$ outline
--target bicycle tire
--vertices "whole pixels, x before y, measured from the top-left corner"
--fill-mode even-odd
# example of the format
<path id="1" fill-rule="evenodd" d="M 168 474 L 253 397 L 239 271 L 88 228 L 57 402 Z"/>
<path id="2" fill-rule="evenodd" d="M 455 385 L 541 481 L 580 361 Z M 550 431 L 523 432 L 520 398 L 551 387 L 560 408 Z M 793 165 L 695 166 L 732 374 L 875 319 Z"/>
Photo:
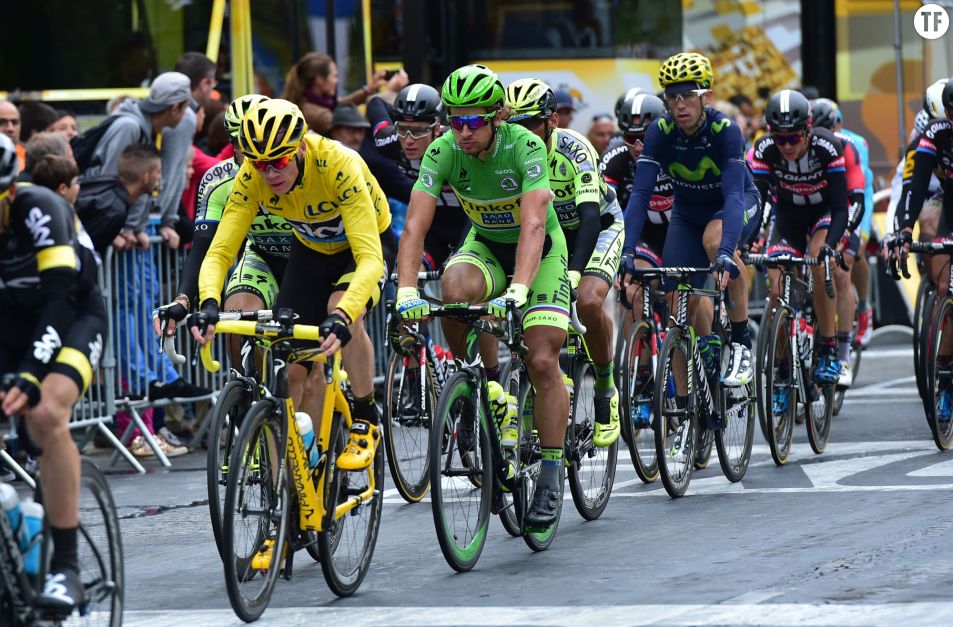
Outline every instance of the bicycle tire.
<path id="1" fill-rule="evenodd" d="M 654 356 L 649 360 L 650 377 L 641 385 L 637 376 L 639 360 L 645 349 L 652 355 L 652 328 L 646 321 L 640 321 L 630 326 L 628 337 L 623 344 L 623 355 L 618 359 L 620 366 L 618 389 L 621 394 L 620 416 L 622 431 L 632 464 L 639 479 L 646 484 L 654 482 L 658 477 L 658 460 L 655 448 L 653 428 L 635 428 L 633 421 L 636 414 L 640 397 L 651 398 L 654 390 Z"/>
<path id="2" fill-rule="evenodd" d="M 595 376 L 593 367 L 588 361 L 580 360 L 575 366 L 573 375 L 574 387 L 571 410 L 571 420 L 567 429 L 565 450 L 568 463 L 568 481 L 574 505 L 582 518 L 589 521 L 598 519 L 605 509 L 610 498 L 615 478 L 619 444 L 619 438 L 608 447 L 598 448 L 593 443 L 595 424 L 594 399 Z"/>
<path id="3" fill-rule="evenodd" d="M 459 371 L 452 375 L 442 391 L 430 436 L 430 475 L 432 511 L 439 545 L 446 561 L 455 571 L 462 572 L 472 569 L 478 560 L 486 541 L 492 493 L 492 462 L 489 436 L 486 430 L 488 423 L 482 406 L 477 406 L 478 396 L 473 375 L 467 371 Z M 445 511 L 445 506 L 452 508 L 465 502 L 476 507 L 465 507 L 459 518 L 464 519 L 472 513 L 473 520 L 459 520 L 453 512 Z M 461 419 L 464 432 L 470 434 L 464 438 L 466 449 L 461 456 Z M 478 476 L 478 481 L 470 480 L 471 475 Z M 485 399 L 486 390 L 479 396 Z"/>
<path id="4" fill-rule="evenodd" d="M 924 329 L 929 327 L 932 311 L 932 306 L 935 294 L 931 281 L 925 277 L 921 277 L 916 300 L 913 321 L 913 340 L 914 366 L 917 388 L 922 399 L 926 394 L 925 364 L 923 360 L 927 357 L 923 353 Z"/>
<path id="5" fill-rule="evenodd" d="M 853 380 L 856 381 L 859 374 L 861 360 L 862 348 L 859 342 L 856 339 L 851 343 L 850 354 L 851 369 Z M 848 388 L 837 388 L 835 392 L 833 416 L 838 416 L 842 408 L 846 393 Z"/>
<path id="6" fill-rule="evenodd" d="M 694 391 L 696 386 L 688 386 L 690 393 L 684 409 L 677 408 L 675 401 L 675 391 L 673 355 L 681 353 L 682 365 L 678 367 L 686 381 L 693 376 L 692 359 L 692 349 L 682 327 L 673 327 L 668 330 L 660 352 L 655 379 L 654 429 L 657 454 L 659 461 L 659 475 L 666 492 L 674 499 L 684 495 L 693 475 L 698 424 L 698 415 Z M 672 392 L 669 396 L 670 382 Z"/>
<path id="7" fill-rule="evenodd" d="M 535 391 L 525 376 L 520 385 L 519 406 L 522 412 L 520 422 L 518 445 L 516 456 L 519 462 L 517 472 L 520 480 L 516 482 L 516 488 L 512 496 L 514 503 L 514 512 L 518 528 L 525 544 L 535 552 L 546 550 L 554 540 L 562 510 L 562 498 L 564 494 L 564 477 L 565 465 L 560 468 L 560 506 L 556 520 L 550 527 L 543 531 L 529 531 L 523 523 L 524 516 L 529 507 L 535 487 L 535 482 L 540 469 L 541 449 L 537 434 L 534 431 Z"/>
<path id="8" fill-rule="evenodd" d="M 937 407 L 939 400 L 939 393 L 942 385 L 950 386 L 951 370 L 950 365 L 944 365 L 942 369 L 938 363 L 940 346 L 943 342 L 945 333 L 953 333 L 953 299 L 945 298 L 939 307 L 931 327 L 928 388 L 928 396 L 930 400 L 930 409 L 927 415 L 935 445 L 942 451 L 948 450 L 953 439 L 953 420 L 941 421 L 938 416 Z M 945 384 L 940 381 L 943 376 L 947 379 Z"/>
<path id="9" fill-rule="evenodd" d="M 237 616 L 247 623 L 257 620 L 267 607 L 280 571 L 285 561 L 284 554 L 290 522 L 288 515 L 290 497 L 286 464 L 287 431 L 285 419 L 273 400 L 260 400 L 255 402 L 245 415 L 230 457 L 241 461 L 237 472 L 229 471 L 223 513 L 223 557 L 226 587 L 231 605 Z M 254 485 L 261 486 L 259 521 L 251 534 L 248 549 L 236 551 L 236 544 L 242 531 L 236 524 L 236 518 L 251 518 L 245 514 L 250 510 L 243 499 Z M 273 535 L 272 558 L 264 572 L 254 568 L 255 555 Z M 252 583 L 246 587 L 254 596 L 246 599 L 243 586 Z"/>
<path id="10" fill-rule="evenodd" d="M 799 398 L 799 390 L 796 382 L 794 369 L 798 367 L 795 361 L 796 346 L 792 345 L 790 333 L 791 311 L 784 307 L 773 316 L 769 336 L 774 339 L 766 345 L 765 366 L 767 368 L 765 392 L 767 396 L 764 402 L 766 408 L 771 402 L 771 411 L 766 414 L 767 432 L 767 440 L 773 461 L 778 466 L 784 465 L 788 458 L 792 444 Z M 786 388 L 789 392 L 787 412 L 779 415 L 774 412 L 773 401 L 776 390 Z M 787 380 L 778 381 L 778 369 L 785 366 L 788 372 Z"/>
<path id="11" fill-rule="evenodd" d="M 79 503 L 79 524 L 77 536 L 77 554 L 80 567 L 80 577 L 86 592 L 87 618 L 93 624 L 101 624 L 118 627 L 122 624 L 123 618 L 125 585 L 123 552 L 120 528 L 114 499 L 105 476 L 91 460 L 82 458 Z M 96 622 L 100 616 L 106 619 L 102 623 Z"/>
<path id="12" fill-rule="evenodd" d="M 331 445 L 326 454 L 325 471 L 333 473 L 331 477 L 325 477 L 325 492 L 323 496 L 325 509 L 324 530 L 318 533 L 318 542 L 322 569 L 326 582 L 333 593 L 340 597 L 350 596 L 359 588 L 367 573 L 374 553 L 378 536 L 383 503 L 382 499 L 384 474 L 383 450 L 378 450 L 370 467 L 361 471 L 347 472 L 337 467 L 336 461 L 346 445 L 343 417 L 335 413 L 331 434 Z M 372 473 L 376 492 L 369 500 L 339 517 L 335 518 L 335 507 L 355 495 L 365 492 L 370 484 Z M 347 555 L 342 553 L 342 549 L 347 549 Z"/>
<path id="13" fill-rule="evenodd" d="M 932 431 L 933 425 L 931 415 L 935 406 L 930 389 L 930 381 L 932 377 L 933 355 L 933 333 L 935 318 L 933 311 L 935 309 L 936 295 L 935 290 L 929 290 L 925 302 L 925 307 L 918 344 L 919 350 L 919 360 L 915 367 L 915 374 L 918 378 L 918 385 L 922 384 L 921 399 L 928 424 Z"/>
<path id="14" fill-rule="evenodd" d="M 428 389 L 427 400 L 429 407 L 420 408 L 420 385 L 422 380 L 419 356 L 404 357 L 395 353 L 389 361 L 385 382 L 382 423 L 387 461 L 391 477 L 400 496 L 409 503 L 416 503 L 423 499 L 429 487 L 429 435 L 433 412 L 437 403 L 435 384 L 431 369 L 426 367 Z M 408 374 L 408 369 L 404 367 L 405 359 L 414 361 L 417 365 L 416 382 Z M 410 385 L 408 396 L 415 401 L 413 405 L 404 402 L 404 391 L 406 385 Z M 408 414 L 412 410 L 416 413 Z"/>
<path id="15" fill-rule="evenodd" d="M 695 470 L 703 470 L 707 468 L 710 462 L 712 451 L 714 447 L 714 436 L 713 431 L 700 425 L 697 434 L 697 438 L 695 448 L 695 458 L 693 463 Z"/>
<path id="16" fill-rule="evenodd" d="M 760 328 L 764 331 L 759 333 L 756 343 L 755 367 L 756 403 L 759 424 L 764 441 L 769 441 L 770 437 L 766 419 L 768 411 L 767 399 L 771 397 L 766 395 L 766 374 L 764 369 L 768 367 L 767 354 L 768 337 L 771 337 L 771 323 L 774 310 L 766 306 L 762 319 Z"/>
<path id="17" fill-rule="evenodd" d="M 233 380 L 226 383 L 208 417 L 209 423 L 206 473 L 210 519 L 214 538 L 220 557 L 223 551 L 222 532 L 222 515 L 229 454 L 241 420 L 251 403 L 251 397 L 245 382 L 238 380 Z M 238 408 L 233 416 L 232 408 Z"/>
<path id="18" fill-rule="evenodd" d="M 753 445 L 755 424 L 755 414 L 754 401 L 755 389 L 753 380 L 744 387 L 745 393 L 743 400 L 735 399 L 736 403 L 744 404 L 734 415 L 725 410 L 725 427 L 715 430 L 715 442 L 719 463 L 723 473 L 730 482 L 735 483 L 741 481 L 745 475 L 749 464 Z"/>

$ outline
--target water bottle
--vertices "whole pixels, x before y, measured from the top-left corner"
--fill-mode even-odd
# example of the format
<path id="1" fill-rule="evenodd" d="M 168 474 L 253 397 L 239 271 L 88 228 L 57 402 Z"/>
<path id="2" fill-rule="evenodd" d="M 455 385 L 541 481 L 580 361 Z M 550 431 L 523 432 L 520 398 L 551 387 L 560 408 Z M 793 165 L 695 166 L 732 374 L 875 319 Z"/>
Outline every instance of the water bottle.
<path id="1" fill-rule="evenodd" d="M 18 493 L 13 487 L 3 482 L 0 486 L 0 507 L 7 516 L 10 522 L 11 527 L 15 534 L 19 534 L 22 518 L 22 511 Z"/>
<path id="2" fill-rule="evenodd" d="M 319 456 L 315 442 L 315 436 L 311 418 L 306 412 L 295 412 L 295 419 L 303 441 L 305 451 L 311 468 L 315 468 L 319 460 Z"/>
<path id="3" fill-rule="evenodd" d="M 42 505 L 28 498 L 22 502 L 21 507 L 23 522 L 22 532 L 20 536 L 20 544 L 24 562 L 24 569 L 28 575 L 36 575 L 39 571 L 41 548 L 42 543 L 39 537 L 42 531 L 44 511 Z"/>

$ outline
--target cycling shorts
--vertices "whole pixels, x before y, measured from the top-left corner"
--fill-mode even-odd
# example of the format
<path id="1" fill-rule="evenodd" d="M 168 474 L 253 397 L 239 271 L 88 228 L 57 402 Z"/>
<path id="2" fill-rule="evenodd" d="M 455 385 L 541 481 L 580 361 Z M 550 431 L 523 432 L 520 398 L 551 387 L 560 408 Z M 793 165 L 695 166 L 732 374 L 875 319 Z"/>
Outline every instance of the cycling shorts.
<path id="1" fill-rule="evenodd" d="M 97 287 L 81 296 L 77 304 L 77 314 L 52 362 L 51 372 L 62 374 L 73 380 L 82 395 L 87 390 L 97 369 L 108 335 L 108 320 L 103 296 Z M 32 332 L 9 332 L 0 335 L 0 373 L 15 373 L 24 356 L 31 348 Z M 32 331 L 37 319 L 37 311 L 3 307 L 0 310 L 0 326 L 8 330 L 25 329 Z"/>
<path id="2" fill-rule="evenodd" d="M 612 201 L 616 208 L 602 215 L 603 227 L 598 236 L 595 248 L 581 276 L 594 276 L 604 281 L 607 285 L 611 286 L 620 264 L 622 248 L 624 243 L 624 219 L 616 201 Z M 574 243 L 575 231 L 570 231 L 570 238 L 567 238 L 567 255 L 572 256 L 572 248 L 569 244 L 571 238 Z"/>
<path id="3" fill-rule="evenodd" d="M 552 233 L 547 233 L 537 274 L 529 288 L 527 303 L 523 310 L 523 327 L 548 326 L 566 330 L 569 321 L 570 292 L 567 274 L 567 253 L 565 239 L 561 229 L 555 229 Z M 447 267 L 463 263 L 475 266 L 482 272 L 487 288 L 482 300 L 487 301 L 503 294 L 514 271 L 516 245 L 493 242 L 480 237 L 475 230 L 471 230 L 460 249 L 447 261 Z"/>
<path id="4" fill-rule="evenodd" d="M 796 220 L 780 218 L 784 214 L 778 214 L 778 218 L 774 232 L 773 241 L 767 252 L 770 257 L 785 254 L 791 254 L 797 256 L 803 256 L 807 250 L 810 242 L 818 231 L 830 229 L 830 214 L 826 213 L 817 218 L 815 214 L 809 216 L 813 221 L 801 219 Z M 860 246 L 860 236 L 856 231 L 848 236 L 842 237 L 840 241 L 844 244 L 844 252 L 856 257 Z"/>
<path id="5" fill-rule="evenodd" d="M 250 293 L 259 298 L 264 304 L 264 309 L 271 309 L 275 304 L 278 292 L 278 287 L 282 280 L 287 263 L 287 259 L 263 253 L 253 245 L 251 241 L 246 241 L 242 256 L 226 284 L 225 293 L 226 300 L 235 293 Z"/>
<path id="6" fill-rule="evenodd" d="M 303 244 L 296 237 L 292 243 L 287 266 L 275 303 L 275 309 L 290 308 L 299 316 L 298 323 L 317 325 L 324 321 L 329 314 L 328 303 L 333 293 L 347 291 L 357 266 L 351 250 L 347 249 L 331 255 L 319 252 Z M 385 270 L 366 306 L 367 311 L 373 308 L 379 300 L 385 278 L 389 273 L 389 266 L 396 257 L 396 244 L 392 229 L 388 228 L 380 234 Z"/>

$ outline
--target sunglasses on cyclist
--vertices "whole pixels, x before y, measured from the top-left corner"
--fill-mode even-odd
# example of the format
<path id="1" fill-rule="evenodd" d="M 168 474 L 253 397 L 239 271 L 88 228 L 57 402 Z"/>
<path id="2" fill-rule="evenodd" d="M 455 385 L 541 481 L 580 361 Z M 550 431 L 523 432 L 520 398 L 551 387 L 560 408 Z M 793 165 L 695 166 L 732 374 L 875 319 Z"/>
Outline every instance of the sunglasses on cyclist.
<path id="1" fill-rule="evenodd" d="M 704 89 L 694 89 L 674 94 L 664 94 L 664 100 L 670 106 L 680 102 L 694 103 L 698 101 L 708 90 Z"/>
<path id="2" fill-rule="evenodd" d="M 794 134 L 772 134 L 775 143 L 780 146 L 791 145 L 796 145 L 800 143 L 804 140 L 806 135 L 803 133 L 798 133 Z"/>
<path id="3" fill-rule="evenodd" d="M 469 115 L 449 116 L 449 124 L 455 130 L 462 131 L 465 126 L 474 131 L 487 125 L 496 116 L 496 112 L 489 112 L 491 113 Z"/>
<path id="4" fill-rule="evenodd" d="M 623 139 L 626 144 L 630 146 L 638 146 L 644 144 L 645 133 L 627 132 L 623 134 Z"/>
<path id="5" fill-rule="evenodd" d="M 252 165 L 260 172 L 265 173 L 270 168 L 280 172 L 287 168 L 294 159 L 295 155 L 293 154 L 270 160 L 251 160 Z"/>
<path id="6" fill-rule="evenodd" d="M 396 133 L 400 139 L 411 139 L 418 140 L 427 137 L 433 130 L 437 123 L 435 122 L 424 128 L 413 128 L 402 125 L 400 123 L 396 124 Z"/>

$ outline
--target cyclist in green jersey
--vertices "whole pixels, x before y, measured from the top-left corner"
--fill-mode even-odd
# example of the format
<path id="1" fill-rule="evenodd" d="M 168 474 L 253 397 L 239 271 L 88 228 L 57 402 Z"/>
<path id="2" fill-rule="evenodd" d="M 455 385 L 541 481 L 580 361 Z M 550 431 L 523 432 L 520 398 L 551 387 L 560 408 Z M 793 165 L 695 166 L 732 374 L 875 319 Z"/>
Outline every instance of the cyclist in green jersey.
<path id="1" fill-rule="evenodd" d="M 560 480 L 569 397 L 561 377 L 559 358 L 569 320 L 569 288 L 566 271 L 566 242 L 552 206 L 545 146 L 536 136 L 520 126 L 503 124 L 506 115 L 504 87 L 494 72 L 482 65 L 468 65 L 454 71 L 442 85 L 441 99 L 448 112 L 452 133 L 437 138 L 426 151 L 411 198 L 398 256 L 397 313 L 405 320 L 418 320 L 429 314 L 428 302 L 420 298 L 415 283 L 426 234 L 430 227 L 443 184 L 449 182 L 473 226 L 460 249 L 448 260 L 441 285 L 445 302 L 489 302 L 491 314 L 503 317 L 510 302 L 524 309 L 523 323 L 528 351 L 525 362 L 536 392 L 535 421 L 542 447 L 542 468 L 525 524 L 544 528 L 556 522 L 561 496 Z M 464 355 L 464 327 L 445 318 L 443 328 L 451 349 L 458 355 Z M 504 430 L 503 440 L 515 429 L 515 415 Z"/>
<path id="2" fill-rule="evenodd" d="M 588 140 L 575 131 L 557 127 L 556 98 L 550 87 L 537 78 L 524 78 L 511 83 L 507 89 L 507 101 L 512 113 L 507 121 L 528 129 L 543 141 L 547 148 L 550 182 L 556 214 L 567 241 L 569 255 L 568 274 L 570 286 L 577 294 L 577 306 L 580 319 L 587 328 L 586 339 L 595 370 L 595 422 L 594 445 L 602 447 L 611 445 L 619 436 L 618 394 L 613 379 L 613 323 L 603 306 L 619 264 L 624 237 L 624 220 L 614 192 L 605 182 L 598 168 L 598 154 Z"/>
<path id="3" fill-rule="evenodd" d="M 237 147 L 241 121 L 248 110 L 269 98 L 252 93 L 234 100 L 226 110 L 224 125 L 232 143 L 236 145 L 235 156 L 218 163 L 206 172 L 199 184 L 196 208 L 195 233 L 191 250 L 182 267 L 177 296 L 162 309 L 172 321 L 183 320 L 198 297 L 198 280 L 199 270 L 216 232 L 235 178 L 243 160 L 243 154 Z M 259 210 L 251 226 L 242 256 L 225 287 L 225 310 L 250 310 L 269 309 L 273 307 L 289 253 L 293 236 L 291 227 L 281 216 L 271 215 Z M 234 365 L 240 363 L 240 337 L 232 336 L 228 341 L 229 355 Z M 160 332 L 157 318 L 153 323 L 157 334 Z"/>

